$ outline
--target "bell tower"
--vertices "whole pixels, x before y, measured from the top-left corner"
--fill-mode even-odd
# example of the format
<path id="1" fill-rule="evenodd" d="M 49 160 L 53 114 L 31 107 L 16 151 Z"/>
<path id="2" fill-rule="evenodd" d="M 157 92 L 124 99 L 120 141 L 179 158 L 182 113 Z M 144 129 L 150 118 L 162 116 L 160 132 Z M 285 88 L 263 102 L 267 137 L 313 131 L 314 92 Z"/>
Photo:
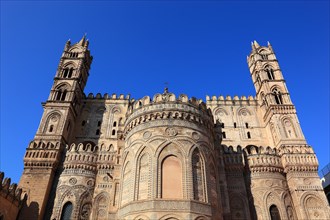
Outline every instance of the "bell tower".
<path id="1" fill-rule="evenodd" d="M 270 43 L 266 46 L 261 46 L 255 41 L 251 43 L 252 49 L 251 53 L 247 58 L 249 68 L 256 92 L 256 96 L 260 104 L 260 110 L 265 124 L 268 129 L 269 135 L 273 137 L 273 143 L 269 143 L 277 147 L 277 148 L 284 144 L 306 144 L 296 113 L 296 109 L 291 100 L 287 86 L 273 49 Z"/>
<path id="2" fill-rule="evenodd" d="M 43 219 L 53 182 L 55 174 L 62 159 L 62 154 L 66 145 L 70 143 L 72 139 L 76 118 L 81 107 L 81 101 L 83 97 L 83 91 L 87 81 L 90 67 L 93 58 L 90 54 L 88 47 L 89 42 L 84 35 L 78 43 L 71 45 L 70 39 L 66 44 L 59 63 L 49 97 L 47 101 L 42 103 L 44 110 L 39 127 L 34 138 L 27 148 L 24 160 L 24 170 L 19 185 L 28 196 L 27 202 L 27 206 L 23 207 L 21 216 L 26 219 Z"/>

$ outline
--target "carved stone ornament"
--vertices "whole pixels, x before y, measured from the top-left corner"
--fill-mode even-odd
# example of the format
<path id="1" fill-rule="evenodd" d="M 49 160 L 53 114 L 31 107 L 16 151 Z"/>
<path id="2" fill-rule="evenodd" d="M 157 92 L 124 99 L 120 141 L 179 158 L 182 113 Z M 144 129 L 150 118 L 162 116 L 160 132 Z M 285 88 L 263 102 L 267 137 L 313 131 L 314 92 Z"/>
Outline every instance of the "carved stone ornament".
<path id="1" fill-rule="evenodd" d="M 88 219 L 90 212 L 91 208 L 91 204 L 84 204 L 81 210 L 81 219 Z"/>
<path id="2" fill-rule="evenodd" d="M 146 139 L 150 138 L 152 134 L 150 131 L 147 131 L 143 133 L 143 138 Z"/>
<path id="3" fill-rule="evenodd" d="M 106 211 L 104 209 L 100 209 L 98 212 L 98 216 L 101 217 L 105 217 L 106 215 Z"/>
<path id="4" fill-rule="evenodd" d="M 55 115 L 51 117 L 51 121 L 53 122 L 57 122 L 58 121 L 58 117 L 59 116 Z"/>
<path id="5" fill-rule="evenodd" d="M 87 181 L 87 186 L 92 187 L 94 186 L 94 180 L 91 179 Z"/>
<path id="6" fill-rule="evenodd" d="M 199 134 L 197 132 L 193 132 L 192 134 L 192 138 L 195 140 L 199 140 L 200 138 Z"/>
<path id="7" fill-rule="evenodd" d="M 109 182 L 109 177 L 108 176 L 104 176 L 103 179 L 104 182 Z"/>
<path id="8" fill-rule="evenodd" d="M 70 178 L 69 181 L 70 186 L 71 185 L 75 185 L 77 183 L 77 179 L 75 178 Z"/>
<path id="9" fill-rule="evenodd" d="M 177 131 L 175 128 L 167 128 L 165 131 L 168 136 L 176 136 L 178 132 Z"/>

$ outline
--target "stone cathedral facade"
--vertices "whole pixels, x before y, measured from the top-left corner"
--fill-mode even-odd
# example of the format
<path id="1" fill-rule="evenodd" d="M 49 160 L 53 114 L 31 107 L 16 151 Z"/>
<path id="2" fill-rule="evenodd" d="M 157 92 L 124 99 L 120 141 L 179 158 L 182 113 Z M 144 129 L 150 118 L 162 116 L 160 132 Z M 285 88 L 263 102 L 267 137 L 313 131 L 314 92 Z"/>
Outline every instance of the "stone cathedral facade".
<path id="1" fill-rule="evenodd" d="M 44 112 L 38 129 L 34 138 L 27 147 L 24 159 L 24 170 L 19 184 L 27 198 L 26 204 L 19 213 L 19 219 L 41 219 L 62 220 L 66 219 L 97 220 L 116 219 L 139 220 L 171 220 L 191 219 L 196 220 L 217 219 L 330 219 L 330 210 L 317 173 L 318 167 L 317 159 L 312 147 L 307 144 L 302 131 L 282 73 L 271 45 L 261 46 L 256 42 L 252 42 L 252 50 L 247 59 L 248 66 L 256 94 L 248 97 L 228 97 L 218 96 L 206 97 L 206 102 L 186 95 L 176 95 L 168 91 L 139 99 L 134 99 L 129 96 L 119 95 L 84 94 L 84 90 L 93 58 L 88 47 L 88 41 L 83 37 L 77 44 L 67 42 L 60 60 L 48 100 L 43 103 Z"/>

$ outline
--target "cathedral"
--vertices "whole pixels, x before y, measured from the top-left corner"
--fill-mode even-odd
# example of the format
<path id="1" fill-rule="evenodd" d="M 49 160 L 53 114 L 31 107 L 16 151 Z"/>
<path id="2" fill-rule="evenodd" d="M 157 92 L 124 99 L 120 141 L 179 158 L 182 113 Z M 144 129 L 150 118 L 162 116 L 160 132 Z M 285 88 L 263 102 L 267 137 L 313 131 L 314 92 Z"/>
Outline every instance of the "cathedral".
<path id="1" fill-rule="evenodd" d="M 256 92 L 253 96 L 246 97 L 230 96 L 206 96 L 205 101 L 184 94 L 175 95 L 166 88 L 162 93 L 135 99 L 128 95 L 104 94 L 84 94 L 84 88 L 87 82 L 93 58 L 89 49 L 89 43 L 84 36 L 80 41 L 74 44 L 66 42 L 48 99 L 42 104 L 44 110 L 39 127 L 32 141 L 28 144 L 24 158 L 24 170 L 18 185 L 26 199 L 18 214 L 16 219 L 85 220 L 123 220 L 176 220 L 189 219 L 193 220 L 268 219 L 274 220 L 311 219 L 330 219 L 330 209 L 322 188 L 318 174 L 318 162 L 312 147 L 307 144 L 300 126 L 295 107 L 290 98 L 290 94 L 275 54 L 271 45 L 261 46 L 254 40 L 247 62 L 252 82 Z"/>

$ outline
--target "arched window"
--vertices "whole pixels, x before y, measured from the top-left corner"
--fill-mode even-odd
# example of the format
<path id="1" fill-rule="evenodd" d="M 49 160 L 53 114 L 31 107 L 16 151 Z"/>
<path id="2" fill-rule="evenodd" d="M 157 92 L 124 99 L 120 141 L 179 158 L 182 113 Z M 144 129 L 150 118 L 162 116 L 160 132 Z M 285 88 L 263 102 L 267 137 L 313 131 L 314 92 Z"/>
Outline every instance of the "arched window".
<path id="1" fill-rule="evenodd" d="M 249 127 L 248 123 L 245 123 L 246 128 L 250 128 Z"/>
<path id="2" fill-rule="evenodd" d="M 225 139 L 226 137 L 226 133 L 224 132 L 222 132 L 222 138 Z"/>
<path id="3" fill-rule="evenodd" d="M 195 149 L 192 156 L 192 160 L 193 178 L 193 183 L 194 191 L 193 189 L 194 196 L 194 200 L 203 201 L 204 201 L 204 178 L 203 172 L 204 168 L 203 167 L 203 163 L 198 149 Z"/>
<path id="4" fill-rule="evenodd" d="M 67 91 L 68 90 L 64 90 L 61 96 L 61 101 L 64 101 L 66 97 Z"/>
<path id="5" fill-rule="evenodd" d="M 66 78 L 68 74 L 69 70 L 70 69 L 66 68 L 63 70 L 63 76 L 62 74 L 63 78 Z"/>
<path id="6" fill-rule="evenodd" d="M 50 124 L 49 131 L 49 132 L 53 132 L 53 127 L 55 126 L 51 125 Z"/>
<path id="7" fill-rule="evenodd" d="M 183 197 L 182 180 L 182 167 L 181 162 L 176 156 L 172 155 L 167 157 L 163 160 L 161 168 L 162 170 L 161 175 L 162 173 L 162 188 L 161 192 L 162 194 L 162 198 L 176 199 L 177 198 L 179 199 Z"/>
<path id="8" fill-rule="evenodd" d="M 68 78 L 71 78 L 72 77 L 73 69 L 74 68 L 71 68 L 69 69 Z"/>
<path id="9" fill-rule="evenodd" d="M 273 80 L 275 79 L 273 69 L 269 68 L 266 69 L 266 70 L 268 78 L 268 79 Z"/>
<path id="10" fill-rule="evenodd" d="M 100 130 L 98 128 L 96 131 L 96 135 L 100 135 Z"/>
<path id="11" fill-rule="evenodd" d="M 150 177 L 151 172 L 150 165 L 150 159 L 148 154 L 146 153 L 142 155 L 140 159 L 138 173 L 139 171 L 138 188 L 138 192 L 137 199 L 139 200 L 148 199 L 151 195 L 151 190 Z"/>
<path id="12" fill-rule="evenodd" d="M 272 90 L 273 94 L 273 95 L 275 99 L 276 104 L 283 104 L 283 101 L 281 92 L 276 88 Z"/>
<path id="13" fill-rule="evenodd" d="M 116 127 L 117 123 L 116 120 L 113 124 L 113 127 Z"/>
<path id="14" fill-rule="evenodd" d="M 71 218 L 73 207 L 72 203 L 71 202 L 67 202 L 63 207 L 61 216 L 60 220 L 70 220 Z"/>
<path id="15" fill-rule="evenodd" d="M 234 128 L 237 128 L 237 125 L 235 121 L 234 124 Z"/>
<path id="16" fill-rule="evenodd" d="M 112 135 L 115 135 L 116 134 L 116 130 L 114 128 L 112 131 Z"/>
<path id="17" fill-rule="evenodd" d="M 251 135 L 250 132 L 247 132 L 247 135 L 248 139 L 251 139 Z"/>
<path id="18" fill-rule="evenodd" d="M 270 212 L 271 220 L 281 220 L 278 208 L 274 205 L 272 205 L 269 210 Z"/>
<path id="19" fill-rule="evenodd" d="M 62 95 L 62 91 L 57 91 L 56 95 L 55 100 L 60 100 Z"/>
<path id="20" fill-rule="evenodd" d="M 64 101 L 66 98 L 68 87 L 68 85 L 63 84 L 59 86 L 58 86 L 55 91 L 55 100 L 62 101 Z"/>

